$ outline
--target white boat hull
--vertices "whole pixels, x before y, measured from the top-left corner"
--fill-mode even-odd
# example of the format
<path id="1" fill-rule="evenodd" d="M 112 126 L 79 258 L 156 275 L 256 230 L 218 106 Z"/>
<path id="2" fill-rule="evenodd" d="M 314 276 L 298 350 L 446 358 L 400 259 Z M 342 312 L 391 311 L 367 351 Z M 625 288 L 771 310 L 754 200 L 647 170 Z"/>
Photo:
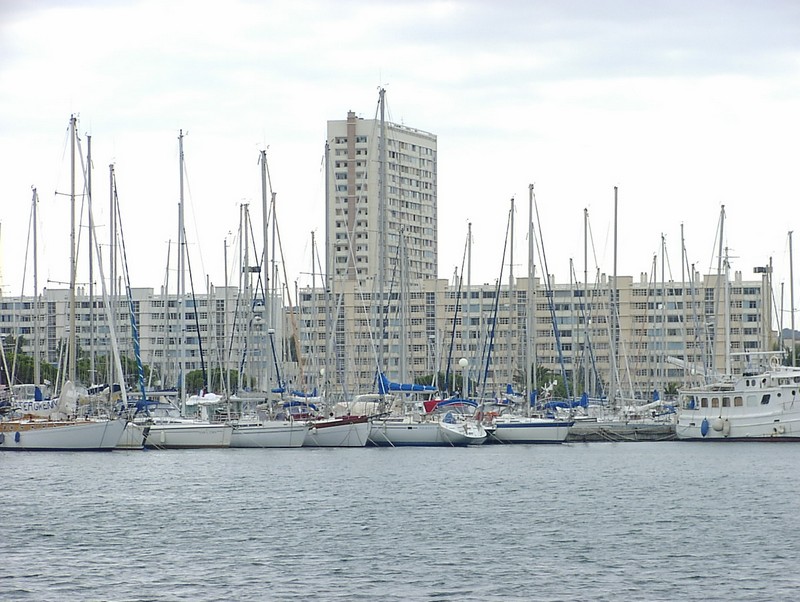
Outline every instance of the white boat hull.
<path id="1" fill-rule="evenodd" d="M 115 449 L 126 450 L 140 450 L 144 448 L 145 440 L 149 430 L 146 425 L 139 424 L 129 421 L 125 427 Z"/>
<path id="2" fill-rule="evenodd" d="M 680 410 L 676 426 L 676 437 L 681 440 L 735 440 L 800 441 L 800 401 L 771 405 L 770 409 L 741 407 L 713 409 Z"/>
<path id="3" fill-rule="evenodd" d="M 758 372 L 750 370 L 739 376 L 726 378 L 707 386 L 680 391 L 676 425 L 676 437 L 681 440 L 723 441 L 727 440 L 772 441 L 800 441 L 800 369 L 781 365 L 778 357 L 771 357 L 769 368 Z"/>
<path id="4" fill-rule="evenodd" d="M 309 429 L 303 444 L 306 447 L 363 447 L 367 444 L 371 426 L 368 421 L 343 421 L 334 419 L 332 420 L 313 421 L 309 423 Z"/>
<path id="5" fill-rule="evenodd" d="M 561 443 L 565 441 L 572 425 L 572 421 L 563 421 L 544 418 L 532 418 L 520 417 L 509 418 L 499 417 L 493 423 L 492 440 L 502 443 L 536 444 L 545 443 Z"/>
<path id="6" fill-rule="evenodd" d="M 230 446 L 232 427 L 226 424 L 218 424 L 199 421 L 186 420 L 180 422 L 154 423 L 149 426 L 149 430 L 144 446 L 151 449 L 178 449 L 201 448 L 222 448 Z"/>
<path id="7" fill-rule="evenodd" d="M 474 422 L 458 422 L 454 424 L 445 423 L 437 420 L 416 421 L 408 418 L 398 419 L 387 418 L 373 420 L 369 438 L 372 445 L 393 447 L 402 446 L 456 446 L 479 445 L 486 441 L 487 433 L 482 426 Z"/>
<path id="8" fill-rule="evenodd" d="M 109 420 L 65 421 L 35 420 L 16 420 L 0 422 L 0 450 L 35 451 L 103 451 L 115 449 L 126 425 L 126 418 Z"/>
<path id="9" fill-rule="evenodd" d="M 248 425 L 234 425 L 231 435 L 230 447 L 243 448 L 294 448 L 303 446 L 309 428 L 308 424 L 294 421 L 267 421 L 256 424 Z"/>

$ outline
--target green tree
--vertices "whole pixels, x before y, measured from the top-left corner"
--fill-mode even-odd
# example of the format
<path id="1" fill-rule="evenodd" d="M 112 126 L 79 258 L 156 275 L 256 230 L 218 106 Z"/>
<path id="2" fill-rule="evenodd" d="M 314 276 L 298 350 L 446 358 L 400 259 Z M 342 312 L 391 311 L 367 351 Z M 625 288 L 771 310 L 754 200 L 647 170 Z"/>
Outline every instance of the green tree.
<path id="1" fill-rule="evenodd" d="M 468 397 L 469 393 L 465 392 L 463 388 L 463 375 L 455 371 L 450 373 L 449 377 L 445 383 L 445 373 L 441 372 L 437 372 L 436 379 L 437 386 L 440 391 L 458 392 L 463 396 Z M 432 386 L 434 379 L 434 375 L 430 374 L 416 377 L 413 383 L 428 386 Z M 475 388 L 474 381 L 470 381 L 470 393 L 474 394 Z"/>
<path id="2" fill-rule="evenodd" d="M 679 391 L 679 384 L 675 382 L 671 382 L 666 385 L 664 392 L 665 396 L 673 397 L 677 396 Z"/>

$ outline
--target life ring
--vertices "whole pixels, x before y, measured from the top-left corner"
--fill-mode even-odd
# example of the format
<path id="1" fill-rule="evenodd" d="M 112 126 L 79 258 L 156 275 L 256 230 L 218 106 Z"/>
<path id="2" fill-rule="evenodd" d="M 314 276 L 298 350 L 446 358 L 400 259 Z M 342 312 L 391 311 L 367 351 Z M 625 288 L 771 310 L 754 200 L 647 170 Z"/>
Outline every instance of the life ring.
<path id="1" fill-rule="evenodd" d="M 774 355 L 772 356 L 771 356 L 769 361 L 772 369 L 775 370 L 779 369 L 779 368 L 781 364 L 780 358 L 777 358 L 779 357 Z"/>

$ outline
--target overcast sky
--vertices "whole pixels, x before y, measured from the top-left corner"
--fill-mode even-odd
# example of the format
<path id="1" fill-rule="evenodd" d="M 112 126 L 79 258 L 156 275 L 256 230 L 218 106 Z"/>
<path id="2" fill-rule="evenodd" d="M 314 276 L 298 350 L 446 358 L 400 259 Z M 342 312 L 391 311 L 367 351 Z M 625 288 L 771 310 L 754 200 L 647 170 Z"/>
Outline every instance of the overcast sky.
<path id="1" fill-rule="evenodd" d="M 462 259 L 468 221 L 473 223 L 473 282 L 492 282 L 499 276 L 510 198 L 516 197 L 515 273 L 526 271 L 528 185 L 534 182 L 549 269 L 561 283 L 569 279 L 569 258 L 583 279 L 583 210 L 587 207 L 592 234 L 589 271 L 613 272 L 613 186 L 619 186 L 618 274 L 649 272 L 665 235 L 668 255 L 667 277 L 680 278 L 682 224 L 690 263 L 705 274 L 715 263 L 715 238 L 721 205 L 726 205 L 726 240 L 733 268 L 751 279 L 753 267 L 775 259 L 776 280 L 788 280 L 788 236 L 800 214 L 800 4 L 794 1 L 730 2 L 550 1 L 252 1 L 85 0 L 28 2 L 3 0 L 0 4 L 0 242 L 4 295 L 21 294 L 32 185 L 40 195 L 40 287 L 68 280 L 68 200 L 69 182 L 67 131 L 70 114 L 77 113 L 84 152 L 88 133 L 92 140 L 94 199 L 100 240 L 107 240 L 108 164 L 115 164 L 132 285 L 158 287 L 165 281 L 168 241 L 177 239 L 178 131 L 185 130 L 187 229 L 195 282 L 224 283 L 224 243 L 234 244 L 241 202 L 250 202 L 255 221 L 262 215 L 258 153 L 266 147 L 289 280 L 309 281 L 311 231 L 324 241 L 323 151 L 327 120 L 345 118 L 348 110 L 373 119 L 380 85 L 387 88 L 388 118 L 438 136 L 439 276 L 449 278 Z M 24 290 L 32 290 L 29 270 Z"/>

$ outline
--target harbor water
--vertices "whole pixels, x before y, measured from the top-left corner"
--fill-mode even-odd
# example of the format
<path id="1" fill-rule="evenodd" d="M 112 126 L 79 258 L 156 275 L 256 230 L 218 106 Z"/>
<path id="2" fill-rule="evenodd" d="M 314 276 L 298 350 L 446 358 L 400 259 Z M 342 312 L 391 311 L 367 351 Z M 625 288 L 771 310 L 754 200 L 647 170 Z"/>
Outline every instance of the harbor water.
<path id="1" fill-rule="evenodd" d="M 548 446 L 500 445 L 465 448 L 397 448 L 257 450 L 246 449 L 88 453 L 0 453 L 4 479 L 0 528 L 0 598 L 11 601 L 384 600 L 796 600 L 800 586 L 794 525 L 800 515 L 800 446 L 795 444 L 650 442 L 646 443 L 579 443 Z"/>

